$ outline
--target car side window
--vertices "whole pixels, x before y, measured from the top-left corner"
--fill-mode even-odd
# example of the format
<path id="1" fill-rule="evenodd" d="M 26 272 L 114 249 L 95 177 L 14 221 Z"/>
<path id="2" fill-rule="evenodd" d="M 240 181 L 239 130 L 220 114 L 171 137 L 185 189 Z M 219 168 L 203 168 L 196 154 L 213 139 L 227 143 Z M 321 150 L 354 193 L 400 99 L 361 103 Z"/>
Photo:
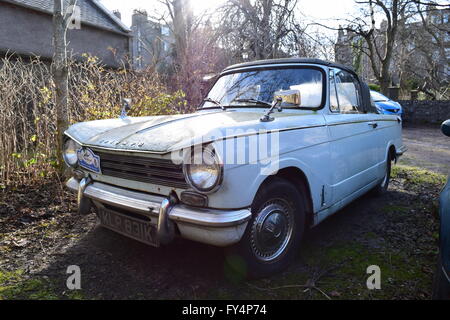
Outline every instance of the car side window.
<path id="1" fill-rule="evenodd" d="M 339 105 L 339 109 L 341 113 L 348 114 L 360 113 L 360 98 L 359 85 L 357 79 L 353 75 L 348 72 L 339 69 L 335 69 L 334 74 L 335 83 L 337 96 L 337 100 Z"/>

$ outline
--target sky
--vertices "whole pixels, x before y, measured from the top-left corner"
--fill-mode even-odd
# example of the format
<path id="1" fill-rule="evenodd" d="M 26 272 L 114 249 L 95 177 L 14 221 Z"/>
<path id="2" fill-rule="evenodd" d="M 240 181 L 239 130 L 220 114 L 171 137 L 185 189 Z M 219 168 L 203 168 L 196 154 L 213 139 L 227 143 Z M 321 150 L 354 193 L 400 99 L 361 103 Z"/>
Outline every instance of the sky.
<path id="1" fill-rule="evenodd" d="M 354 0 L 299 0 L 297 15 L 301 18 L 302 15 L 319 23 L 329 19 L 342 18 L 351 13 L 355 13 L 355 9 Z M 122 15 L 122 20 L 127 26 L 131 26 L 131 16 L 134 9 L 144 9 L 151 15 L 157 9 L 164 9 L 159 0 L 101 0 L 104 6 L 111 10 L 119 10 Z M 224 3 L 224 0 L 191 0 L 191 4 L 194 14 L 200 14 L 206 10 L 212 11 Z M 333 26 L 337 26 L 338 22 L 328 20 L 329 24 L 332 23 Z"/>

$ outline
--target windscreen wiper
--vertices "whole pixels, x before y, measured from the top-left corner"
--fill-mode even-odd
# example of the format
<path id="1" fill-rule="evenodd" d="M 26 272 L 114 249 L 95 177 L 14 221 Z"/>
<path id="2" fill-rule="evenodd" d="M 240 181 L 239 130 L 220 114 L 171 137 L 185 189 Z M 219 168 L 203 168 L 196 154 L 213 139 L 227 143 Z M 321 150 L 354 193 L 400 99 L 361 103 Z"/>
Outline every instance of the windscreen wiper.
<path id="1" fill-rule="evenodd" d="M 209 102 L 215 104 L 215 105 L 220 107 L 221 109 L 225 111 L 226 110 L 225 106 L 224 106 L 219 102 L 213 99 L 208 97 L 209 98 L 205 98 L 203 101 L 205 102 Z"/>
<path id="2" fill-rule="evenodd" d="M 232 101 L 247 103 L 252 103 L 260 105 L 263 105 L 269 107 L 273 106 L 271 104 L 271 103 L 255 99 L 249 98 L 250 99 L 245 99 L 241 98 L 243 99 L 236 99 Z"/>

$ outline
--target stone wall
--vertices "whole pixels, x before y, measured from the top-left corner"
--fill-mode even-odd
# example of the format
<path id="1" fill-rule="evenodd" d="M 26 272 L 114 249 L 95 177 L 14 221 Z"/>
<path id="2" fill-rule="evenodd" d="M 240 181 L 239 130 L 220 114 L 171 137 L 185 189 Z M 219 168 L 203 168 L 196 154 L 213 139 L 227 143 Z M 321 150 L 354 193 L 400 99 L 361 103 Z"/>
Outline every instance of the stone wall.
<path id="1" fill-rule="evenodd" d="M 423 101 L 403 100 L 397 101 L 402 105 L 404 114 L 403 119 L 405 123 L 418 123 L 416 124 L 424 123 L 439 124 L 448 119 L 450 119 L 450 101 L 435 101 L 427 100 Z"/>

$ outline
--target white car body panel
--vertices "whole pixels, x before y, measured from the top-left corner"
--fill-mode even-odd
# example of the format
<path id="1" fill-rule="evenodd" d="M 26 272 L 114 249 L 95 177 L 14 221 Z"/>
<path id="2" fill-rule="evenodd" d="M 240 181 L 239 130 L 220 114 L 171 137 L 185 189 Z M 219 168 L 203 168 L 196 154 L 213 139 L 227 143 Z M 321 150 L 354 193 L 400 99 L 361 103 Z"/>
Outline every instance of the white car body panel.
<path id="1" fill-rule="evenodd" d="M 106 150 L 110 152 L 130 155 L 137 154 L 144 157 L 170 159 L 171 153 L 194 144 L 207 141 L 212 143 L 219 157 L 224 163 L 223 182 L 218 190 L 208 195 L 208 207 L 221 210 L 250 208 L 257 191 L 269 175 L 260 173 L 267 159 L 263 157 L 258 158 L 256 163 L 239 163 L 227 161 L 227 148 L 240 149 L 248 158 L 249 144 L 257 132 L 276 132 L 279 136 L 279 158 L 271 162 L 272 173 L 276 174 L 278 169 L 295 168 L 301 171 L 306 177 L 311 196 L 314 226 L 378 184 L 384 178 L 387 156 L 392 145 L 398 151 L 404 149 L 401 134 L 402 123 L 398 116 L 377 114 L 342 114 L 332 112 L 329 107 L 329 95 L 327 91 L 325 107 L 316 111 L 296 109 L 285 109 L 280 113 L 276 111 L 271 115 L 275 119 L 270 122 L 261 122 L 260 117 L 264 114 L 265 108 L 252 108 L 202 111 L 189 115 L 167 116 L 105 120 L 76 124 L 67 131 L 67 135 L 81 144 L 96 150 Z M 90 173 L 93 180 L 134 190 L 167 196 L 174 190 L 179 197 L 184 190 Z M 207 230 L 202 233 L 188 234 L 185 237 L 200 241 L 211 236 Z M 192 227 L 188 225 L 181 228 L 181 232 L 186 232 Z M 328 75 L 328 67 L 321 67 Z M 239 237 L 233 234 L 234 241 Z"/>

